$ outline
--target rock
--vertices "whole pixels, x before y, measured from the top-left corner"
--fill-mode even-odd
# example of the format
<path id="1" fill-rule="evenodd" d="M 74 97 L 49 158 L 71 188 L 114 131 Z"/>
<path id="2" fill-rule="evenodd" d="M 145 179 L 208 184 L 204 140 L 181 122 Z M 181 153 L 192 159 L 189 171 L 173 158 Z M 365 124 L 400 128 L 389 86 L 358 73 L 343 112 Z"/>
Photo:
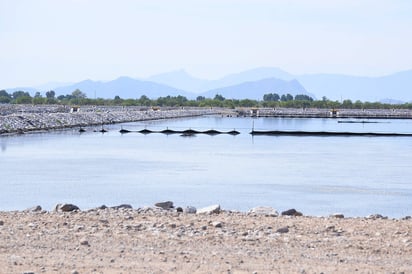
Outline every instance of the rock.
<path id="1" fill-rule="evenodd" d="M 288 209 L 290 210 L 283 211 L 281 214 L 281 215 L 286 216 L 302 216 L 303 214 L 295 209 Z"/>
<path id="2" fill-rule="evenodd" d="M 96 208 L 98 210 L 103 210 L 109 208 L 105 205 L 102 205 Z"/>
<path id="3" fill-rule="evenodd" d="M 75 270 L 74 270 L 70 273 L 73 274 L 79 274 L 79 272 Z"/>
<path id="4" fill-rule="evenodd" d="M 28 212 L 38 212 L 42 211 L 42 207 L 39 205 L 32 207 L 25 210 L 23 211 Z"/>
<path id="5" fill-rule="evenodd" d="M 35 272 L 29 271 L 24 271 L 23 274 L 35 274 Z"/>
<path id="6" fill-rule="evenodd" d="M 191 206 L 187 206 L 184 210 L 183 212 L 187 214 L 196 214 L 197 210 L 195 207 Z"/>
<path id="7" fill-rule="evenodd" d="M 337 218 L 344 218 L 344 214 L 340 213 L 333 213 L 335 214 L 331 214 L 330 217 Z"/>
<path id="8" fill-rule="evenodd" d="M 181 207 L 177 207 L 176 210 L 176 212 L 183 213 L 183 209 Z"/>
<path id="9" fill-rule="evenodd" d="M 111 207 L 111 209 L 119 210 L 120 209 L 132 209 L 132 206 L 129 204 L 122 204 L 120 205 Z"/>
<path id="10" fill-rule="evenodd" d="M 389 217 L 385 217 L 380 214 L 373 214 L 366 217 L 368 219 L 386 219 Z"/>
<path id="11" fill-rule="evenodd" d="M 55 208 L 55 211 L 58 212 L 70 212 L 78 210 L 81 210 L 76 205 L 70 204 L 57 204 Z"/>
<path id="12" fill-rule="evenodd" d="M 248 213 L 253 214 L 262 215 L 267 216 L 276 217 L 280 214 L 273 208 L 271 207 L 259 206 L 261 207 L 256 207 L 251 209 Z"/>
<path id="13" fill-rule="evenodd" d="M 4 221 L 0 220 L 0 226 L 3 226 L 4 225 Z"/>
<path id="14" fill-rule="evenodd" d="M 173 202 L 171 201 L 167 201 L 165 202 L 161 202 L 155 203 L 155 206 L 158 207 L 163 208 L 161 209 L 167 210 L 173 208 Z"/>
<path id="15" fill-rule="evenodd" d="M 213 205 L 211 206 L 210 206 L 197 210 L 197 214 L 219 214 L 221 210 L 220 205 Z"/>
<path id="16" fill-rule="evenodd" d="M 286 227 L 282 227 L 276 230 L 277 233 L 282 233 L 283 234 L 284 233 L 288 233 L 289 232 L 289 228 L 287 225 Z"/>
<path id="17" fill-rule="evenodd" d="M 222 222 L 217 221 L 213 221 L 215 222 L 212 222 L 212 226 L 214 226 L 216 228 L 221 228 L 223 226 Z"/>

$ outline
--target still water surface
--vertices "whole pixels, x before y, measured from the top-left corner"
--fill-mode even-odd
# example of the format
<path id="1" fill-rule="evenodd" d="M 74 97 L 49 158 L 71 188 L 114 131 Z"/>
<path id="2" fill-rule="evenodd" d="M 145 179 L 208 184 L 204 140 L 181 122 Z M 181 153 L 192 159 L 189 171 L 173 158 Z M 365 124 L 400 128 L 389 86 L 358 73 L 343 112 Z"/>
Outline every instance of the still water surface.
<path id="1" fill-rule="evenodd" d="M 159 201 L 172 200 L 178 206 L 192 205 L 198 207 L 219 203 L 223 208 L 244 211 L 259 205 L 272 206 L 280 211 L 294 207 L 307 215 L 328 215 L 339 211 L 348 216 L 363 216 L 378 213 L 392 217 L 401 217 L 412 214 L 412 137 L 334 137 L 252 136 L 248 134 L 252 128 L 263 130 L 314 130 L 373 132 L 412 132 L 412 120 L 376 120 L 380 123 L 339 123 L 333 119 L 238 118 L 203 117 L 197 118 L 144 122 L 110 126 L 108 134 L 93 132 L 93 128 L 87 128 L 88 132 L 81 134 L 74 130 L 0 137 L 0 210 L 21 210 L 38 204 L 50 211 L 56 203 L 72 202 L 84 210 L 104 204 L 110 206 L 127 203 L 137 207 L 149 205 Z M 131 130 L 139 130 L 146 128 L 154 130 L 191 128 L 200 130 L 215 129 L 225 131 L 236 129 L 242 133 L 236 136 L 226 135 L 185 137 L 174 135 L 129 133 L 121 135 L 118 131 L 122 127 Z"/>

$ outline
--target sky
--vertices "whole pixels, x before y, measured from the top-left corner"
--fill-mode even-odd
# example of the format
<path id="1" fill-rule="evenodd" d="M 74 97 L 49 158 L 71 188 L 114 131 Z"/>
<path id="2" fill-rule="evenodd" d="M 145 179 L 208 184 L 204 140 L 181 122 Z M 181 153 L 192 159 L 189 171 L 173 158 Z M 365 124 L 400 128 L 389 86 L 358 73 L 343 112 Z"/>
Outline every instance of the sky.
<path id="1" fill-rule="evenodd" d="M 215 79 L 228 74 L 259 67 L 277 67 L 294 74 L 321 73 L 336 73 L 365 76 L 381 76 L 412 68 L 412 1 L 406 0 L 173 0 L 0 0 L 0 88 L 32 86 L 50 82 L 75 82 L 87 79 L 98 80 L 110 80 L 123 76 L 143 78 L 160 73 L 182 69 L 199 78 Z"/>

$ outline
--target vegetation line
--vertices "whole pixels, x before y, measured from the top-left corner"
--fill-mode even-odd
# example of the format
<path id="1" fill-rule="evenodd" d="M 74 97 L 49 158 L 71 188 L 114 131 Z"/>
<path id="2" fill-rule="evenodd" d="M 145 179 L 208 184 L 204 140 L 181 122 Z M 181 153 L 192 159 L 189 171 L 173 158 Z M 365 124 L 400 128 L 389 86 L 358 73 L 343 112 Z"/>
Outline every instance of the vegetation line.
<path id="1" fill-rule="evenodd" d="M 412 109 L 412 103 L 396 104 L 389 104 L 378 102 L 363 102 L 358 100 L 353 103 L 350 99 L 339 101 L 332 101 L 325 97 L 319 100 L 315 100 L 309 96 L 300 94 L 293 96 L 289 94 L 280 95 L 276 93 L 269 93 L 264 95 L 262 100 L 242 99 L 228 99 L 217 93 L 213 98 L 207 98 L 200 96 L 193 100 L 190 100 L 183 96 L 172 96 L 160 97 L 156 99 L 150 99 L 148 96 L 144 95 L 137 99 L 124 99 L 117 95 L 112 99 L 95 98 L 97 99 L 87 98 L 86 94 L 77 89 L 70 94 L 57 96 L 53 90 L 45 92 L 45 97 L 39 91 L 32 97 L 28 92 L 22 91 L 17 91 L 10 94 L 4 90 L 0 90 L 0 104 L 31 104 L 35 105 L 50 104 L 75 105 L 124 106 L 144 106 L 177 107 L 181 106 L 192 107 L 220 107 L 227 108 L 246 107 L 295 108 L 350 109 Z"/>

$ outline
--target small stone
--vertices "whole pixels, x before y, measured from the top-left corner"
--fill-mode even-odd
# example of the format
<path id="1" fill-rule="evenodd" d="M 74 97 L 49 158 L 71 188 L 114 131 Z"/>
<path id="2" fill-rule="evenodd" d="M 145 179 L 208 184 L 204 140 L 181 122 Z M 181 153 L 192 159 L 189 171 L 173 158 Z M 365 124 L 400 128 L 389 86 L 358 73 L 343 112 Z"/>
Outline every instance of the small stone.
<path id="1" fill-rule="evenodd" d="M 337 218 L 344 218 L 344 214 L 340 213 L 333 213 L 335 214 L 331 214 L 330 217 Z"/>
<path id="2" fill-rule="evenodd" d="M 259 206 L 261 207 L 256 207 L 249 210 L 249 213 L 253 214 L 262 215 L 266 216 L 277 217 L 279 214 L 276 209 L 275 209 L 271 207 Z"/>
<path id="3" fill-rule="evenodd" d="M 289 232 L 289 228 L 287 225 L 286 227 L 282 227 L 276 230 L 277 233 L 282 233 L 283 234 L 284 233 L 288 233 Z"/>
<path id="4" fill-rule="evenodd" d="M 219 214 L 221 210 L 220 205 L 211 205 L 213 206 L 209 206 L 198 210 L 197 213 L 198 214 Z"/>
<path id="5" fill-rule="evenodd" d="M 183 213 L 183 209 L 181 207 L 177 207 L 176 210 L 176 212 L 181 213 Z"/>
<path id="6" fill-rule="evenodd" d="M 27 271 L 23 272 L 23 274 L 35 274 L 35 272 L 30 271 Z"/>
<path id="7" fill-rule="evenodd" d="M 0 226 L 3 226 L 4 225 L 4 221 L 0 220 Z"/>
<path id="8" fill-rule="evenodd" d="M 303 214 L 295 209 L 288 209 L 290 210 L 283 211 L 281 214 L 281 215 L 286 216 L 303 216 Z"/>
<path id="9" fill-rule="evenodd" d="M 57 204 L 55 208 L 55 211 L 58 212 L 70 212 L 78 210 L 81 210 L 76 205 L 70 204 Z"/>
<path id="10" fill-rule="evenodd" d="M 158 207 L 163 208 L 161 209 L 167 210 L 173 208 L 173 202 L 171 201 L 167 201 L 165 202 L 161 202 L 155 203 L 155 206 Z"/>
<path id="11" fill-rule="evenodd" d="M 191 206 L 187 206 L 184 210 L 184 213 L 189 214 L 196 214 L 197 210 L 196 207 Z"/>
<path id="12" fill-rule="evenodd" d="M 221 228 L 223 226 L 222 222 L 214 221 L 213 223 L 212 221 L 212 226 L 214 226 L 216 228 Z"/>
<path id="13" fill-rule="evenodd" d="M 73 274 L 79 274 L 79 272 L 75 270 L 74 270 L 70 273 Z"/>
<path id="14" fill-rule="evenodd" d="M 89 242 L 85 239 L 82 239 L 80 242 L 81 245 L 85 245 L 89 246 Z"/>

